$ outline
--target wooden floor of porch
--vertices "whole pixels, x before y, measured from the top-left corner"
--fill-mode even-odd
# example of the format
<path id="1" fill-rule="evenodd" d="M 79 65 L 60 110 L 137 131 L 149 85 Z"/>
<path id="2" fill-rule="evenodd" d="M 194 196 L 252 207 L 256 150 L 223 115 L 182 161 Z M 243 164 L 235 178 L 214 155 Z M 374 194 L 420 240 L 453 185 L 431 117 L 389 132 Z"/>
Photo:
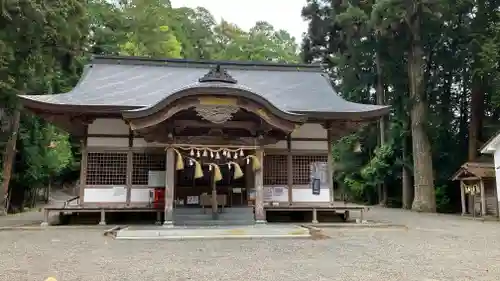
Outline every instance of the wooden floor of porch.
<path id="1" fill-rule="evenodd" d="M 359 212 L 361 221 L 363 218 L 363 213 L 369 209 L 369 207 L 357 204 L 341 202 L 336 201 L 332 203 L 306 203 L 300 202 L 289 204 L 284 203 L 277 205 L 265 205 L 264 210 L 269 218 L 278 216 L 292 218 L 300 218 L 299 221 L 303 222 L 304 219 L 313 223 L 323 222 L 324 217 L 335 215 L 339 215 L 347 221 L 352 211 Z M 157 221 L 161 221 L 163 217 L 163 210 L 155 208 L 152 206 L 128 206 L 124 205 L 120 206 L 108 206 L 100 204 L 80 204 L 78 195 L 64 202 L 57 202 L 44 208 L 44 219 L 43 225 L 48 225 L 49 215 L 55 213 L 59 213 L 60 215 L 86 213 L 100 213 L 101 218 L 99 224 L 106 225 L 106 213 L 156 213 Z M 198 208 L 202 213 L 202 207 Z"/>

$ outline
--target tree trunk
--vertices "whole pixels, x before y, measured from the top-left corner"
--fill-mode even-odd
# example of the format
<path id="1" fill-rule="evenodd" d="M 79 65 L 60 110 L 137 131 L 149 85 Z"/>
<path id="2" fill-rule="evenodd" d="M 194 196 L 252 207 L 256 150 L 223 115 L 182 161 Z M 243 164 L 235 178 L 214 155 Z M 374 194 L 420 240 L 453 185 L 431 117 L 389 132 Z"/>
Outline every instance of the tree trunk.
<path id="1" fill-rule="evenodd" d="M 377 50 L 375 55 L 375 59 L 377 78 L 376 84 L 377 84 L 376 90 L 377 104 L 381 105 L 385 105 L 385 94 L 383 81 L 382 64 L 381 59 L 380 52 L 381 51 Z M 388 193 L 387 186 L 384 182 L 379 186 L 378 191 L 379 205 L 387 206 L 388 198 Z M 386 136 L 386 118 L 383 116 L 379 121 L 379 142 L 380 146 L 385 145 Z"/>
<path id="2" fill-rule="evenodd" d="M 467 143 L 467 132 L 468 128 L 467 119 L 469 113 L 467 97 L 468 96 L 467 91 L 467 87 L 463 86 L 459 101 L 460 106 L 459 125 L 459 138 L 460 148 L 464 150 L 467 149 L 468 144 Z M 464 69 L 462 72 L 462 81 L 463 85 L 467 84 L 468 76 L 467 71 Z"/>
<path id="3" fill-rule="evenodd" d="M 9 185 L 11 177 L 13 163 L 15 159 L 16 153 L 16 149 L 17 135 L 19 130 L 20 122 L 20 110 L 16 109 L 10 121 L 10 135 L 6 145 L 5 150 L 3 157 L 3 171 L 2 186 L 0 189 L 0 215 L 4 215 L 8 213 L 9 199 Z"/>
<path id="4" fill-rule="evenodd" d="M 472 161 L 476 160 L 478 154 L 479 144 L 481 139 L 482 119 L 483 121 L 484 112 L 483 108 L 485 95 L 482 89 L 481 80 L 479 77 L 474 77 L 473 82 L 471 94 L 470 119 L 469 129 L 468 148 L 468 161 Z"/>
<path id="5" fill-rule="evenodd" d="M 405 137 L 403 137 L 402 152 L 402 160 L 404 164 L 403 163 L 402 170 L 402 208 L 405 209 L 411 209 L 412 205 L 413 197 L 413 189 L 411 183 L 411 178 L 410 173 L 406 164 L 407 163 L 409 158 L 408 143 L 408 139 L 405 135 Z"/>
<path id="6" fill-rule="evenodd" d="M 423 57 L 424 53 L 421 38 L 421 10 L 420 3 L 414 3 L 413 13 L 409 17 L 411 38 L 408 62 L 409 70 L 410 94 L 412 106 L 410 111 L 414 170 L 414 181 L 415 193 L 412 209 L 416 211 L 425 212 L 436 212 L 436 207 L 433 168 L 431 146 L 429 138 L 426 131 L 427 117 L 427 106 L 424 88 L 424 70 Z"/>

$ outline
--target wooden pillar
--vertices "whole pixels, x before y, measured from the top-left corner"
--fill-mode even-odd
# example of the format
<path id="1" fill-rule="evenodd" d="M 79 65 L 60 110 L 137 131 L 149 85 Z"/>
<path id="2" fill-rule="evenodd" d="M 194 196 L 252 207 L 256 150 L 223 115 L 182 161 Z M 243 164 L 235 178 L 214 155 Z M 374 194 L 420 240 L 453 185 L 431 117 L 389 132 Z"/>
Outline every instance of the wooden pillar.
<path id="1" fill-rule="evenodd" d="M 495 186 L 493 189 L 494 192 L 495 204 L 496 211 L 495 214 L 497 217 L 498 218 L 500 218 L 500 212 L 499 208 L 498 195 L 497 189 Z"/>
<path id="2" fill-rule="evenodd" d="M 99 225 L 106 225 L 106 220 L 105 211 L 106 210 L 102 209 L 100 211 L 100 220 Z"/>
<path id="3" fill-rule="evenodd" d="M 165 216 L 163 225 L 167 227 L 173 227 L 173 212 L 174 196 L 175 174 L 175 152 L 173 148 L 169 146 L 166 153 L 166 170 L 165 177 L 166 175 L 165 198 Z"/>
<path id="4" fill-rule="evenodd" d="M 333 141 L 332 130 L 329 125 L 326 130 L 327 130 L 328 156 L 327 154 L 328 181 L 328 185 L 330 193 L 330 204 L 334 205 L 333 204 L 335 200 L 334 193 L 333 171 L 334 162 L 333 157 Z"/>
<path id="5" fill-rule="evenodd" d="M 264 208 L 264 201 L 263 178 L 264 152 L 262 148 L 256 149 L 256 155 L 261 163 L 261 168 L 255 172 L 255 187 L 256 191 L 255 210 L 255 215 L 256 223 L 259 224 L 266 223 L 266 214 Z"/>
<path id="6" fill-rule="evenodd" d="M 42 222 L 40 226 L 42 227 L 46 227 L 49 226 L 49 217 L 50 211 L 46 209 L 44 209 L 44 217 Z"/>
<path id="7" fill-rule="evenodd" d="M 84 192 L 86 187 L 87 169 L 88 156 L 87 145 L 87 141 L 88 139 L 87 134 L 88 130 L 88 126 L 85 126 L 84 136 L 83 137 L 80 142 L 81 162 L 80 174 L 79 195 L 80 196 L 79 201 L 79 205 L 83 205 L 85 200 L 84 196 Z"/>
<path id="8" fill-rule="evenodd" d="M 246 205 L 248 205 L 249 201 L 249 193 L 251 189 L 255 186 L 254 183 L 255 178 L 254 173 L 251 162 L 250 163 L 250 164 L 245 165 L 245 177 L 244 175 L 245 181 L 245 190 L 241 191 L 243 192 L 247 195 L 246 198 L 247 200 Z M 243 198 L 243 193 L 241 194 L 242 198 Z"/>
<path id="9" fill-rule="evenodd" d="M 212 192 L 212 197 L 211 195 L 212 203 L 212 218 L 213 220 L 217 220 L 218 218 L 218 209 L 217 194 L 215 176 L 215 169 L 212 169 L 210 173 L 210 181 Z"/>
<path id="10" fill-rule="evenodd" d="M 133 164 L 133 150 L 132 152 L 133 144 L 133 134 L 132 130 L 129 129 L 129 141 L 127 153 L 126 182 L 126 193 L 127 191 L 126 198 L 126 203 L 128 207 L 131 203 L 131 194 L 132 184 Z"/>
<path id="11" fill-rule="evenodd" d="M 465 191 L 465 187 L 462 181 L 460 183 L 460 187 L 461 201 L 462 215 L 465 215 L 466 213 L 466 208 Z"/>
<path id="12" fill-rule="evenodd" d="M 480 186 L 481 198 L 480 196 L 481 202 L 481 215 L 484 216 L 486 215 L 486 200 L 484 184 L 483 180 L 481 177 L 479 184 L 480 182 Z"/>
<path id="13" fill-rule="evenodd" d="M 313 219 L 312 217 L 312 222 L 313 224 L 317 224 L 319 223 L 317 217 L 317 209 L 315 208 L 313 208 L 312 215 Z"/>
<path id="14" fill-rule="evenodd" d="M 293 204 L 293 171 L 292 150 L 292 144 L 291 135 L 288 135 L 287 140 L 287 178 L 288 198 L 288 204 L 291 205 Z"/>

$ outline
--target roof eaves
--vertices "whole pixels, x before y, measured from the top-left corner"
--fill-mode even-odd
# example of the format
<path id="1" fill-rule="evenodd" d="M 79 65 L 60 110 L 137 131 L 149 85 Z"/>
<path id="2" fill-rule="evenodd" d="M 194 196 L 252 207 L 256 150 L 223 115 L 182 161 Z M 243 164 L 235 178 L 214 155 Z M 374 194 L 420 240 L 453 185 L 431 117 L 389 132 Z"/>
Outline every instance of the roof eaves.
<path id="1" fill-rule="evenodd" d="M 495 147 L 497 147 L 500 143 L 500 131 L 495 134 L 479 149 L 482 154 L 491 154 L 495 152 L 496 151 Z"/>
<path id="2" fill-rule="evenodd" d="M 36 96 L 24 95 L 20 95 L 19 97 L 23 106 L 28 109 L 38 111 L 47 111 L 53 113 L 75 113 L 96 114 L 100 114 L 119 113 L 124 110 L 128 110 L 137 108 L 137 106 L 127 106 L 105 105 L 87 105 L 73 104 L 61 103 L 43 100 L 43 98 L 47 97 L 50 95 Z"/>
<path id="3" fill-rule="evenodd" d="M 375 120 L 390 113 L 391 107 L 389 106 L 378 106 L 378 108 L 372 110 L 360 111 L 352 111 L 348 112 L 344 111 L 293 111 L 293 112 L 306 115 L 311 118 L 322 120 L 343 120 L 348 119 L 368 121 Z"/>

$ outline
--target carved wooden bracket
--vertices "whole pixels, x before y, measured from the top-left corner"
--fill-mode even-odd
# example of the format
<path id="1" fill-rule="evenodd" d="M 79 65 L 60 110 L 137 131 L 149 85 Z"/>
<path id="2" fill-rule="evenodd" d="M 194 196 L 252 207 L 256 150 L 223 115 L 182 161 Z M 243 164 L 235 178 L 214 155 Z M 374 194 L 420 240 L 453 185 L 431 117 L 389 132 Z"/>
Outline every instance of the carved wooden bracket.
<path id="1" fill-rule="evenodd" d="M 234 114 L 239 111 L 239 107 L 234 105 L 208 105 L 200 104 L 195 107 L 195 111 L 197 112 L 197 115 L 206 120 L 215 124 L 222 124 L 232 119 L 233 115 Z"/>

